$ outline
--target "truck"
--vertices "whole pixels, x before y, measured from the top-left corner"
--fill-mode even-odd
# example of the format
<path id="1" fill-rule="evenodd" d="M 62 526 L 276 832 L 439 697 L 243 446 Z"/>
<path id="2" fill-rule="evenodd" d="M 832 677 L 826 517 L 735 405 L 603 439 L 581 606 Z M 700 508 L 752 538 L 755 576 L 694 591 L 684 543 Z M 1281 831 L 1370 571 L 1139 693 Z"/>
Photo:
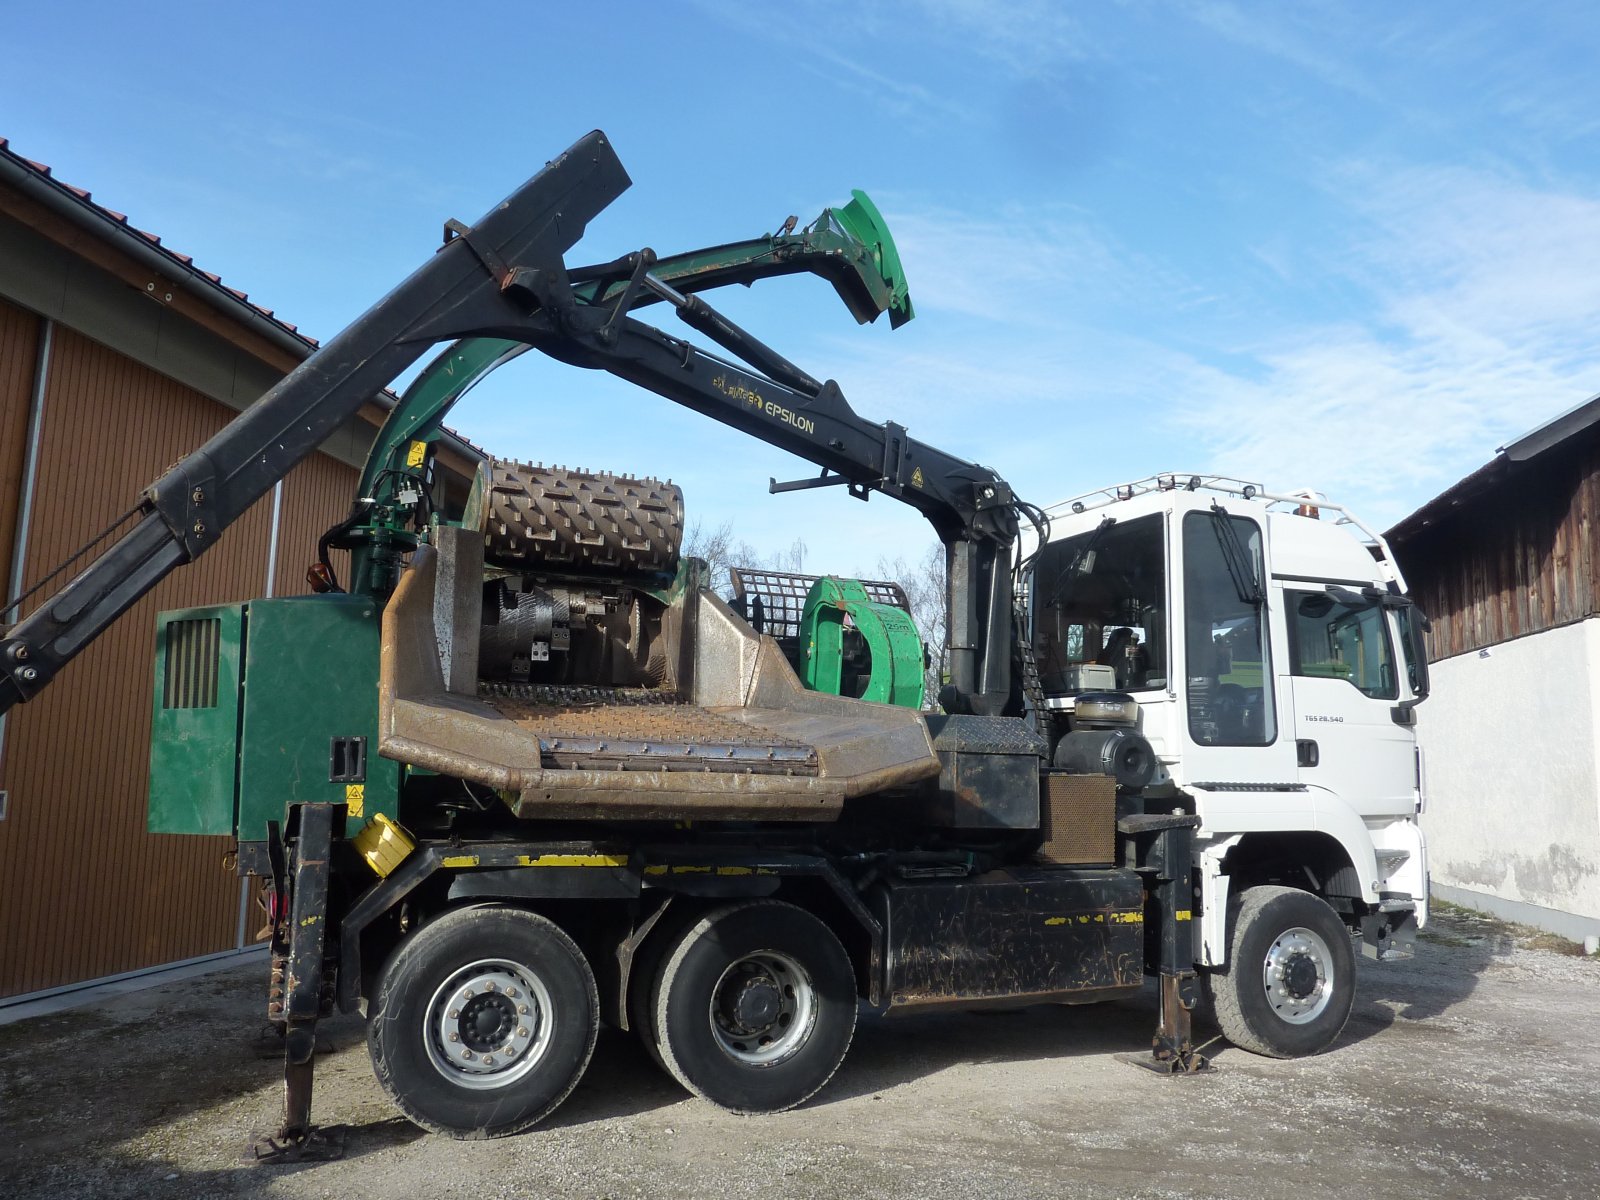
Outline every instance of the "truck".
<path id="1" fill-rule="evenodd" d="M 1161 475 L 1044 510 L 1019 499 L 999 474 L 857 414 L 835 381 L 817 379 L 711 306 L 702 292 L 794 273 L 820 275 L 860 323 L 914 316 L 903 266 L 882 216 L 862 192 L 805 227 L 663 258 L 647 247 L 592 265 L 567 263 L 587 224 L 630 184 L 609 138 L 591 132 L 471 226 L 453 220 L 424 265 L 140 496 L 125 533 L 0 637 L 0 712 L 33 696 L 159 579 L 205 552 L 241 513 L 371 397 L 441 343 L 376 435 L 350 513 L 319 540 L 308 593 L 160 614 L 155 646 L 149 828 L 236 838 L 238 872 L 258 880 L 270 924 L 269 1019 L 282 1040 L 285 1114 L 259 1152 L 283 1160 L 338 1154 L 338 1135 L 311 1122 L 318 1022 L 336 1009 L 363 1012 L 375 1076 L 400 1111 L 424 1129 L 459 1138 L 513 1135 L 551 1114 L 584 1075 L 601 1021 L 628 1032 L 687 1090 L 734 1112 L 779 1112 L 814 1096 L 842 1064 L 863 1005 L 878 1012 L 1121 999 L 1156 981 L 1157 1020 L 1145 1066 L 1173 1075 L 1205 1070 L 1190 1015 L 1203 996 L 1235 1045 L 1282 1058 L 1324 1051 L 1341 1032 L 1354 999 L 1356 942 L 1375 958 L 1402 957 L 1428 909 L 1414 708 L 1428 694 L 1421 619 L 1382 540 L 1330 503 L 1212 476 Z M 432 446 L 452 405 L 484 376 L 527 350 L 614 375 L 811 462 L 819 475 L 770 485 L 776 493 L 834 486 L 904 501 L 927 517 L 947 552 L 947 633 L 935 706 L 923 686 L 930 657 L 894 583 L 737 570 L 725 597 L 683 547 L 683 491 L 656 479 L 486 459 L 459 513 L 435 500 Z M 715 352 L 641 319 L 652 310 L 673 313 Z"/>

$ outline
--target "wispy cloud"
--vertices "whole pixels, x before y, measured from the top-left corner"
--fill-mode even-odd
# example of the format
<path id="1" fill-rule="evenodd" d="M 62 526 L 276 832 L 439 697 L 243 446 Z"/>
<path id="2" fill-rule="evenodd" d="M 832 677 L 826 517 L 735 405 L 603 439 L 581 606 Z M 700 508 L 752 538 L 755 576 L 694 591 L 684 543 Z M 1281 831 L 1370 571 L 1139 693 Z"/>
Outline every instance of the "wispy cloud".
<path id="1" fill-rule="evenodd" d="M 775 10 L 731 0 L 694 0 L 697 7 L 715 20 L 742 33 L 782 45 L 801 65 L 839 88 L 865 96 L 890 115 L 918 129 L 934 129 L 940 121 L 970 122 L 975 116 L 969 92 L 954 76 L 936 75 L 927 84 L 883 64 L 907 62 L 906 43 L 914 43 L 921 51 L 961 62 L 963 72 L 996 70 L 1012 83 L 1055 78 L 1066 64 L 1102 56 L 1091 36 L 1066 5 L 1047 0 L 799 0 L 784 5 L 781 20 L 774 17 Z"/>
<path id="2" fill-rule="evenodd" d="M 1365 166 L 1342 171 L 1337 182 L 1366 222 L 1367 233 L 1347 248 L 1342 270 L 1372 308 L 1335 324 L 1288 329 L 1260 338 L 1251 353 L 1261 372 L 1251 377 L 1196 362 L 1187 370 L 1179 418 L 1207 448 L 1216 466 L 1259 475 L 1266 464 L 1293 464 L 1319 486 L 1358 492 L 1383 521 L 1393 520 L 1489 458 L 1495 447 L 1600 388 L 1600 200 L 1455 168 L 1414 168 L 1384 171 Z"/>
<path id="3" fill-rule="evenodd" d="M 1078 209 L 1060 203 L 1009 204 L 979 216 L 928 203 L 897 204 L 892 194 L 884 199 L 899 250 L 910 271 L 915 303 L 923 310 L 939 310 L 991 322 L 1046 328 L 1059 328 L 1063 308 L 1161 302 L 1166 308 L 1198 302 L 1203 295 L 1191 280 L 1157 259 L 1124 246 L 1110 231 Z"/>
<path id="4" fill-rule="evenodd" d="M 1312 34 L 1300 35 L 1291 28 L 1290 14 L 1305 11 L 1287 6 L 1272 6 L 1246 11 L 1227 0 L 1201 0 L 1187 6 L 1187 11 L 1196 22 L 1222 38 L 1247 48 L 1282 60 L 1337 88 L 1368 99 L 1374 98 L 1377 92 L 1371 81 L 1349 65 L 1347 60 L 1319 49 Z"/>
<path id="5" fill-rule="evenodd" d="M 1342 197 L 1351 234 L 1316 249 L 1313 269 L 1320 284 L 1335 276 L 1340 302 L 1331 316 L 1278 318 L 1233 281 L 1189 278 L 1174 265 L 1130 250 L 1071 209 L 975 217 L 928 206 L 888 205 L 923 320 L 896 339 L 838 337 L 816 350 L 866 415 L 907 420 L 916 436 L 998 467 L 1031 497 L 1054 498 L 1114 476 L 1172 469 L 1217 469 L 1280 487 L 1309 486 L 1340 496 L 1375 521 L 1391 523 L 1489 458 L 1497 446 L 1600 388 L 1600 199 L 1458 168 L 1382 168 L 1364 164 L 1335 170 L 1326 185 Z M 1203 324 L 1186 318 L 1204 305 Z"/>

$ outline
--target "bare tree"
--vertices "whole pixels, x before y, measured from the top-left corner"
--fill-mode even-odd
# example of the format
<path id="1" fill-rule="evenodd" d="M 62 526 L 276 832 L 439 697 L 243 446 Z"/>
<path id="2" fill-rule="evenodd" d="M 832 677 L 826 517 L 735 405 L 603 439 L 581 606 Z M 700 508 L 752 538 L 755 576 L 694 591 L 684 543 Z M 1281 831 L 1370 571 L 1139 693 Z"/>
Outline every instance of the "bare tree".
<path id="1" fill-rule="evenodd" d="M 878 578 L 898 582 L 906 592 L 912 618 L 928 650 L 929 661 L 925 677 L 925 707 L 934 707 L 939 689 L 942 684 L 947 630 L 946 587 L 946 552 L 941 544 L 933 543 L 917 558 L 908 563 L 904 557 L 879 557 L 875 568 Z"/>
<path id="2" fill-rule="evenodd" d="M 726 521 L 713 529 L 708 529 L 697 520 L 687 529 L 682 548 L 682 556 L 700 558 L 709 565 L 708 587 L 719 594 L 726 594 L 730 588 L 728 569 L 736 563 L 736 556 L 745 548 L 743 543 L 734 544 L 732 521 Z"/>
<path id="3" fill-rule="evenodd" d="M 726 521 L 713 529 L 708 529 L 697 521 L 691 525 L 685 536 L 682 551 L 683 555 L 701 558 L 706 561 L 710 569 L 709 585 L 713 591 L 725 596 L 731 592 L 730 568 L 738 567 L 803 574 L 808 548 L 803 540 L 797 537 L 788 549 L 769 553 L 761 552 L 744 539 L 736 539 L 731 521 Z"/>

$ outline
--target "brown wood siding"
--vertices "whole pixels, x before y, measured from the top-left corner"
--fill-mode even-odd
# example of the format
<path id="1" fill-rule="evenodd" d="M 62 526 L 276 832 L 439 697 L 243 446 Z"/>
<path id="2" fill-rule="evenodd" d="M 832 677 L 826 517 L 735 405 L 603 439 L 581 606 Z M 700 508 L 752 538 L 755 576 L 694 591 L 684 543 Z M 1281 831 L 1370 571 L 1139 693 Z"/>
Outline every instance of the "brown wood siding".
<path id="1" fill-rule="evenodd" d="M 285 491 L 280 520 L 274 594 L 282 596 L 307 594 L 306 569 L 317 560 L 317 543 L 322 534 L 349 513 L 360 476 L 354 468 L 325 455 L 316 455 L 299 464 L 285 477 Z M 335 551 L 330 557 L 341 585 L 349 589 L 348 552 Z"/>
<path id="2" fill-rule="evenodd" d="M 1596 515 L 1600 510 L 1600 437 L 1592 436 L 1553 448 L 1527 463 L 1507 463 L 1475 494 L 1465 498 L 1447 516 L 1394 542 L 1395 552 L 1413 594 L 1433 622 L 1429 646 L 1431 659 L 1451 657 L 1600 614 L 1600 556 L 1593 545 Z"/>
<path id="3" fill-rule="evenodd" d="M 21 499 L 20 493 L 25 456 L 30 402 L 36 365 L 41 320 L 34 314 L 0 299 L 0 605 L 9 598 L 11 560 Z"/>
<path id="4" fill-rule="evenodd" d="M 67 667 L 55 684 L 9 716 L 4 784 L 10 789 L 10 816 L 0 824 L 0 995 L 17 994 L 226 949 L 235 943 L 238 881 L 221 866 L 231 840 L 145 833 L 154 621 L 157 610 L 249 598 L 260 593 L 264 582 L 270 504 L 258 503 L 200 561 L 168 578 Z M 151 479 L 226 423 L 231 413 L 221 405 L 58 325 L 44 403 L 39 479 L 24 576 L 32 582 L 109 522 Z"/>

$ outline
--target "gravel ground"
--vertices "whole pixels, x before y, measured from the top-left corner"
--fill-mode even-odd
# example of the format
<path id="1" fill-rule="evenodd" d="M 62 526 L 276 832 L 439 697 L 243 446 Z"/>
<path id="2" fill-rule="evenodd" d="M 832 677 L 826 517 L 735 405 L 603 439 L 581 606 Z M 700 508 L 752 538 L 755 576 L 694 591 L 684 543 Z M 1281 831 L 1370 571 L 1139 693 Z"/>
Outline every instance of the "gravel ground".
<path id="1" fill-rule="evenodd" d="M 97 1006 L 0 1027 L 0 1192 L 5 1197 L 545 1197 L 1082 1197 L 1492 1197 L 1496 1200 L 1593 1196 L 1600 1192 L 1600 1052 L 1596 999 L 1600 962 L 1527 946 L 1508 928 L 1455 912 L 1440 919 L 1409 963 L 1362 964 L 1356 1011 L 1336 1048 L 1316 1059 L 1279 1063 L 1217 1046 L 1215 1074 L 1167 1080 L 1118 1060 L 1145 1045 L 1154 1024 L 1154 997 L 1100 1007 L 864 1019 L 845 1065 L 826 1091 L 801 1110 L 769 1117 L 734 1117 L 682 1093 L 627 1035 L 605 1030 L 585 1080 L 548 1124 L 520 1137 L 472 1144 L 427 1136 L 394 1115 L 371 1075 L 360 1021 L 342 1017 L 323 1025 L 332 1051 L 319 1060 L 315 1114 L 350 1127 L 343 1160 L 265 1168 L 245 1161 L 248 1139 L 277 1119 L 279 1066 L 252 1053 L 265 985 L 257 966 L 127 995 Z"/>

